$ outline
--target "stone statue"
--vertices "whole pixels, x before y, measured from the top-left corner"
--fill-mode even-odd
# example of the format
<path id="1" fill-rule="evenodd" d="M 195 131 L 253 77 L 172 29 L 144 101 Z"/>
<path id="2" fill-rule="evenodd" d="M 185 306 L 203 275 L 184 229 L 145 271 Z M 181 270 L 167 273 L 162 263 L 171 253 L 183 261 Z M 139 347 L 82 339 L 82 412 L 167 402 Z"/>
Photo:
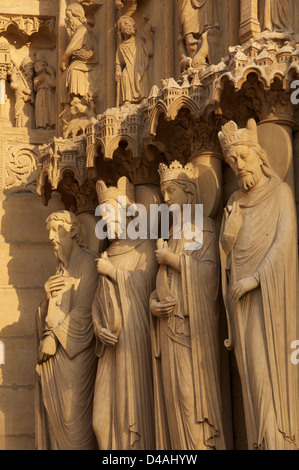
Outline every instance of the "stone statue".
<path id="1" fill-rule="evenodd" d="M 35 124 L 37 128 L 51 129 L 55 127 L 55 92 L 56 84 L 55 71 L 53 67 L 49 65 L 47 60 L 43 55 L 38 55 L 34 63 L 34 67 L 36 75 L 34 79 L 34 89 L 36 93 L 35 104 Z"/>
<path id="2" fill-rule="evenodd" d="M 299 447 L 296 440 L 298 412 L 297 404 L 298 383 L 296 379 L 296 369 L 289 359 L 289 352 L 296 326 L 296 283 L 297 241 L 296 216 L 292 192 L 289 186 L 281 181 L 271 168 L 266 153 L 258 142 L 256 121 L 250 119 L 246 129 L 238 129 L 237 125 L 232 121 L 223 126 L 219 136 L 226 161 L 233 170 L 237 178 L 240 190 L 233 193 L 225 209 L 220 240 L 223 293 L 227 313 L 229 337 L 226 343 L 227 348 L 234 350 L 241 380 L 248 442 L 248 449 L 264 449 L 268 450 L 293 449 Z"/>
<path id="3" fill-rule="evenodd" d="M 59 116 L 62 120 L 64 124 L 63 129 L 63 136 L 66 140 L 70 137 L 74 138 L 78 135 L 85 134 L 86 129 L 91 119 L 96 117 L 95 105 L 92 92 L 88 92 L 87 96 L 84 98 L 74 97 L 72 100 L 61 113 Z"/>
<path id="4" fill-rule="evenodd" d="M 292 20 L 292 11 L 291 0 L 260 0 L 259 5 L 261 27 L 262 31 L 285 33 L 289 34 L 293 33 L 293 29 L 291 24 Z"/>
<path id="5" fill-rule="evenodd" d="M 153 29 L 147 17 L 144 28 L 145 38 L 136 34 L 136 29 L 134 19 L 129 16 L 122 16 L 118 22 L 118 28 L 121 39 L 121 42 L 117 48 L 116 59 L 116 73 L 115 77 L 117 85 L 117 107 L 119 107 L 121 97 L 123 103 L 138 103 L 149 94 L 146 72 L 149 64 L 149 58 L 153 56 L 154 52 L 153 41 L 152 37 Z"/>
<path id="6" fill-rule="evenodd" d="M 71 38 L 68 46 L 62 58 L 61 65 L 61 70 L 66 72 L 65 77 L 66 94 L 63 98 L 63 103 L 69 103 L 75 96 L 85 98 L 90 90 L 89 87 L 88 73 L 93 69 L 94 61 L 94 38 L 91 27 L 86 19 L 83 7 L 77 3 L 71 3 L 66 9 L 66 23 L 71 34 Z M 67 66 L 68 60 L 70 65 Z"/>
<path id="7" fill-rule="evenodd" d="M 81 234 L 81 228 L 78 218 L 71 212 L 60 210 L 50 215 L 46 221 L 46 227 L 49 232 L 49 238 L 53 245 L 57 263 L 57 272 L 45 284 L 47 301 L 43 302 L 39 310 L 38 321 L 38 330 L 39 342 L 37 363 L 38 383 L 37 426 L 37 441 L 38 449 L 47 450 L 92 450 L 97 448 L 96 440 L 92 429 L 92 409 L 93 391 L 96 369 L 95 340 L 92 326 L 91 307 L 98 279 L 95 261 L 96 254 L 87 248 Z"/>
<path id="8" fill-rule="evenodd" d="M 103 181 L 98 181 L 96 187 L 100 205 L 105 204 L 114 209 L 114 214 L 103 213 L 103 216 L 111 230 L 109 237 L 112 242 L 107 250 L 98 261 L 97 266 L 100 277 L 92 309 L 93 324 L 97 340 L 98 367 L 94 395 L 93 426 L 100 450 L 155 450 L 153 403 L 153 391 L 151 349 L 149 318 L 149 299 L 154 285 L 157 269 L 152 240 L 132 240 L 123 237 L 122 227 L 128 225 L 130 218 L 118 217 L 118 197 L 124 198 L 126 209 L 134 203 L 134 187 L 125 176 L 118 181 L 118 187 L 107 187 Z"/>
<path id="9" fill-rule="evenodd" d="M 220 390 L 218 330 L 219 305 L 218 301 L 219 285 L 219 255 L 216 231 L 212 219 L 204 217 L 203 224 L 203 243 L 201 248 L 186 247 L 187 239 L 180 225 L 179 230 L 181 236 L 174 237 L 174 228 L 170 235 L 169 243 L 159 240 L 157 244 L 156 257 L 160 266 L 157 278 L 157 289 L 151 294 L 150 304 L 152 327 L 153 364 L 154 376 L 156 436 L 157 450 L 197 450 L 224 449 L 225 445 L 222 427 L 222 408 Z M 191 163 L 184 168 L 179 162 L 173 162 L 168 169 L 163 163 L 159 167 L 161 191 L 167 205 L 178 204 L 182 212 L 184 203 L 192 206 L 192 232 L 195 228 L 194 208 L 199 202 L 197 184 L 197 172 Z"/>
<path id="10" fill-rule="evenodd" d="M 219 28 L 219 24 L 216 0 L 178 0 L 179 17 L 181 28 L 179 39 L 179 44 L 181 60 L 181 69 L 185 69 L 191 66 L 197 67 L 206 63 L 206 59 L 209 58 L 208 31 L 213 28 Z"/>
<path id="11" fill-rule="evenodd" d="M 115 0 L 115 8 L 118 10 L 123 10 L 123 14 L 127 16 L 131 16 L 136 12 L 137 8 L 138 0 Z"/>
<path id="12" fill-rule="evenodd" d="M 33 128 L 33 105 L 34 101 L 33 90 L 33 81 L 34 65 L 30 58 L 24 58 L 19 68 L 15 64 L 11 74 L 10 86 L 15 92 L 15 123 L 16 127 L 26 127 Z"/>

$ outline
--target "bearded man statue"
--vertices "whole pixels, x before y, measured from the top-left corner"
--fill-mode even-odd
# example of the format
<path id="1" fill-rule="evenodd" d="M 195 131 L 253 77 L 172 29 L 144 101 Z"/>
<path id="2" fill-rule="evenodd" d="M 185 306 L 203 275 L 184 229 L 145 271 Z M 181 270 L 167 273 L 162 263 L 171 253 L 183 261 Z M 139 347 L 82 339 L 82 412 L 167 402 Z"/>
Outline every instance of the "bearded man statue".
<path id="1" fill-rule="evenodd" d="M 52 243 L 57 262 L 57 272 L 44 284 L 47 300 L 42 303 L 39 309 L 37 322 L 38 340 L 37 374 L 37 448 L 43 450 L 92 450 L 98 448 L 92 426 L 92 414 L 93 392 L 96 369 L 95 340 L 92 324 L 91 311 L 92 301 L 97 284 L 97 272 L 95 262 L 95 253 L 87 248 L 83 239 L 78 218 L 71 212 L 60 210 L 50 215 L 46 221 L 46 227 L 49 233 L 49 238 Z"/>
<path id="2" fill-rule="evenodd" d="M 225 345 L 234 351 L 241 379 L 248 444 L 249 449 L 279 450 L 297 448 L 298 389 L 297 372 L 289 357 L 291 344 L 296 327 L 296 294 L 297 238 L 296 216 L 293 194 L 288 184 L 282 182 L 271 168 L 267 155 L 258 142 L 257 125 L 252 118 L 248 123 L 246 129 L 241 129 L 232 121 L 224 125 L 219 135 L 225 159 L 235 173 L 240 189 L 233 193 L 224 211 L 220 240 L 223 295 L 227 312 L 229 337 Z"/>

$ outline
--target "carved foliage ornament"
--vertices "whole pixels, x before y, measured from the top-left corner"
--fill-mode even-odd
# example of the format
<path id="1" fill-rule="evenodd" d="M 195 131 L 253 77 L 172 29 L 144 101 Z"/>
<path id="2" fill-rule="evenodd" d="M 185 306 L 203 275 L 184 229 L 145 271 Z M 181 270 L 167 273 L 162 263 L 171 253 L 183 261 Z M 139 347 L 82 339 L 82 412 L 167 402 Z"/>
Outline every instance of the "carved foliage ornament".
<path id="1" fill-rule="evenodd" d="M 34 146 L 28 145 L 17 145 L 19 146 L 14 146 L 9 149 L 6 166 L 6 172 L 5 189 L 10 192 L 19 192 L 23 191 L 36 192 L 36 184 L 38 173 L 37 162 L 38 156 Z"/>

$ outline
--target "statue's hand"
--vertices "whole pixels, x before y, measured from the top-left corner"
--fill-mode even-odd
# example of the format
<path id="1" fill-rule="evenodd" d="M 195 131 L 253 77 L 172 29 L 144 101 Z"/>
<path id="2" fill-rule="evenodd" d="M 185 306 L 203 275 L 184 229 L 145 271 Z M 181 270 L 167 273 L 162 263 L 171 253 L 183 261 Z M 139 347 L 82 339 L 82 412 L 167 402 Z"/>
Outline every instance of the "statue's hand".
<path id="1" fill-rule="evenodd" d="M 118 72 L 115 73 L 115 80 L 118 84 L 121 80 L 122 73 L 118 71 Z"/>
<path id="2" fill-rule="evenodd" d="M 48 300 L 52 297 L 55 292 L 58 292 L 64 288 L 65 284 L 65 279 L 60 275 L 56 275 L 49 278 L 44 287 L 45 289 L 47 300 Z"/>
<path id="3" fill-rule="evenodd" d="M 37 362 L 40 364 L 47 361 L 56 354 L 57 348 L 57 343 L 55 339 L 52 335 L 47 335 L 43 340 L 40 345 L 38 355 Z"/>
<path id="4" fill-rule="evenodd" d="M 230 300 L 231 302 L 235 302 L 239 301 L 244 294 L 258 287 L 259 283 L 255 277 L 254 276 L 250 276 L 233 284 L 230 291 Z"/>
<path id="5" fill-rule="evenodd" d="M 118 342 L 118 337 L 112 333 L 107 329 L 103 328 L 99 326 L 97 329 L 97 333 L 98 337 L 102 344 L 109 346 L 115 346 Z"/>
<path id="6" fill-rule="evenodd" d="M 158 240 L 157 243 L 157 250 L 155 250 L 155 254 L 158 264 L 162 265 L 167 264 L 166 261 L 166 257 L 169 252 L 169 249 L 168 244 L 166 241 L 162 240 Z"/>
<path id="7" fill-rule="evenodd" d="M 107 254 L 108 253 L 104 252 L 101 257 L 102 258 L 96 259 L 97 265 L 97 269 L 98 273 L 104 276 L 108 276 L 112 278 L 114 280 L 115 276 L 116 269 L 109 259 Z"/>
<path id="8" fill-rule="evenodd" d="M 171 299 L 160 302 L 154 299 L 152 299 L 150 303 L 150 310 L 152 314 L 152 315 L 159 318 L 168 317 L 173 313 L 174 309 L 175 306 L 177 302 L 175 299 Z"/>
<path id="9" fill-rule="evenodd" d="M 242 225 L 242 216 L 240 212 L 240 208 L 237 202 L 235 201 L 230 211 L 229 208 L 225 208 L 224 212 L 226 219 L 225 225 L 224 227 L 224 231 L 221 238 L 221 243 L 225 252 L 225 253 L 229 253 L 232 249 L 235 243 Z"/>
<path id="10" fill-rule="evenodd" d="M 66 68 L 66 64 L 63 60 L 60 65 L 60 68 L 63 73 L 65 71 L 67 67 Z"/>
<path id="11" fill-rule="evenodd" d="M 242 216 L 240 212 L 240 208 L 238 203 L 235 200 L 234 202 L 230 212 L 228 208 L 225 208 L 225 214 L 227 218 L 226 220 L 225 229 L 225 234 L 231 236 L 235 236 L 236 233 L 239 233 L 239 231 L 242 225 Z"/>

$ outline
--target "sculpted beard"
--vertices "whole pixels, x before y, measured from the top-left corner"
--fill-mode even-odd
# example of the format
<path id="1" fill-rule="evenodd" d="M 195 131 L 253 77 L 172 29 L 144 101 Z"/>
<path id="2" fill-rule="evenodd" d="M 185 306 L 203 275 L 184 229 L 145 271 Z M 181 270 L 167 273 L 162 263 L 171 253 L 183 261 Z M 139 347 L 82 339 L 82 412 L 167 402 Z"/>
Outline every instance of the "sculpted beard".
<path id="1" fill-rule="evenodd" d="M 240 175 L 237 177 L 239 186 L 241 190 L 245 191 L 249 191 L 251 189 L 258 183 L 258 179 L 256 175 L 256 174 L 249 172 L 244 175 Z"/>
<path id="2" fill-rule="evenodd" d="M 131 26 L 126 26 L 122 28 L 122 32 L 126 35 L 131 36 L 135 34 L 135 29 Z"/>
<path id="3" fill-rule="evenodd" d="M 67 269 L 68 265 L 68 261 L 64 254 L 63 248 L 61 246 L 58 242 L 55 242 L 53 245 L 56 258 L 57 272 L 60 271 L 64 272 Z"/>
<path id="4" fill-rule="evenodd" d="M 77 27 L 77 25 L 70 19 L 66 21 L 66 26 L 67 32 L 69 36 L 73 36 L 71 35 L 76 31 Z"/>

